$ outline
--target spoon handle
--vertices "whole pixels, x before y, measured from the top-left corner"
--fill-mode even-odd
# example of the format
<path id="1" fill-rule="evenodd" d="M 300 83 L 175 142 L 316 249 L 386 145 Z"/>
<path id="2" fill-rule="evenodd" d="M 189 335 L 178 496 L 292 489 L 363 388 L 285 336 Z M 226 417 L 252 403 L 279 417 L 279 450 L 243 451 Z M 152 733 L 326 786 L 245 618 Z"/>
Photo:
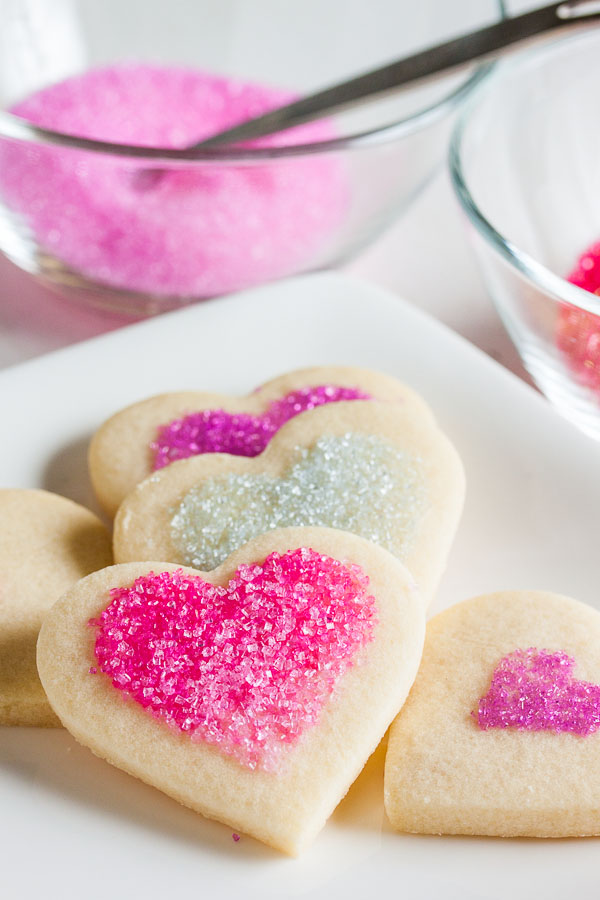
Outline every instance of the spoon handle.
<path id="1" fill-rule="evenodd" d="M 193 145 L 191 149 L 204 149 L 253 139 L 283 130 L 365 102 L 374 97 L 400 89 L 407 85 L 441 73 L 497 52 L 517 42 L 572 25 L 600 18 L 600 0 L 566 0 L 514 17 L 433 47 L 323 90 L 230 128 Z"/>

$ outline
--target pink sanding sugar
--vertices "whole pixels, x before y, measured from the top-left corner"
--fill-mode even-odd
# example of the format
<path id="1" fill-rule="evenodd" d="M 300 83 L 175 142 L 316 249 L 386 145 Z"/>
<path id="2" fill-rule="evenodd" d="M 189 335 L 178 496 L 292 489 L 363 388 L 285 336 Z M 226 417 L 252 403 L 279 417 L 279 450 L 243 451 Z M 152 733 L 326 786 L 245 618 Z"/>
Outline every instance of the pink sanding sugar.
<path id="1" fill-rule="evenodd" d="M 243 413 L 232 414 L 220 409 L 203 410 L 173 421 L 159 428 L 157 436 L 150 446 L 153 456 L 153 467 L 156 471 L 174 461 L 203 453 L 220 452 L 249 457 L 254 457 L 263 451 L 273 436 L 288 420 L 305 411 L 333 402 L 371 399 L 369 395 L 357 388 L 332 385 L 319 385 L 299 389 L 272 402 L 263 414 L 255 416 Z"/>
<path id="2" fill-rule="evenodd" d="M 595 390 L 600 390 L 600 298 L 598 304 L 598 316 L 573 306 L 565 304 L 560 306 L 557 325 L 557 346 L 566 358 L 573 373 L 580 383 Z M 575 268 L 567 278 L 570 282 L 600 297 L 600 241 L 586 250 L 579 259 Z"/>
<path id="3" fill-rule="evenodd" d="M 213 164 L 171 170 L 147 190 L 140 190 L 139 182 L 118 158 L 65 149 L 5 141 L 0 143 L 0 192 L 8 206 L 23 216 L 40 247 L 86 277 L 109 286 L 165 296 L 207 297 L 284 275 L 308 264 L 321 250 L 346 211 L 348 190 L 339 162 L 330 156 L 301 157 L 255 165 Z M 182 149 L 218 131 L 294 99 L 290 92 L 179 67 L 142 64 L 120 64 L 88 71 L 41 90 L 15 105 L 10 111 L 40 126 L 81 137 L 144 146 Z M 289 132 L 260 139 L 253 145 L 270 146 L 318 141 L 332 137 L 332 127 L 324 121 L 297 127 Z"/>
<path id="4" fill-rule="evenodd" d="M 111 679 L 113 685 L 159 719 L 199 741 L 206 741 L 250 768 L 276 771 L 285 748 L 297 742 L 303 733 L 318 722 L 321 711 L 342 675 L 355 663 L 358 652 L 372 639 L 376 620 L 376 603 L 368 593 L 368 578 L 359 566 L 339 561 L 304 547 L 280 555 L 274 551 L 262 565 L 241 565 L 227 587 L 219 587 L 183 572 L 144 575 L 129 586 L 111 590 L 111 602 L 92 625 L 97 627 L 95 654 L 99 669 Z"/>
<path id="5" fill-rule="evenodd" d="M 494 671 L 489 692 L 479 701 L 478 710 L 473 713 L 481 729 L 514 727 L 520 730 L 567 732 L 582 736 L 592 734 L 600 728 L 600 686 L 573 678 L 575 661 L 562 651 L 554 652 L 530 648 L 526 650 L 516 650 L 502 659 Z"/>

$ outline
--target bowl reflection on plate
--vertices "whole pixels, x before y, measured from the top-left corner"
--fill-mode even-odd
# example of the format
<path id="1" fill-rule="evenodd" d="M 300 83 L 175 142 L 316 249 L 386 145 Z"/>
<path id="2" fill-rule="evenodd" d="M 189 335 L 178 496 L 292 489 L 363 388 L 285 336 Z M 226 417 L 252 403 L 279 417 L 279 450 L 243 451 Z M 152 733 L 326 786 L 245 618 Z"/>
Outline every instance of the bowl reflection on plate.
<path id="1" fill-rule="evenodd" d="M 600 30 L 592 29 L 527 50 L 499 65 L 484 85 L 479 86 L 465 105 L 453 134 L 450 155 L 452 176 L 458 197 L 471 223 L 473 242 L 491 295 L 507 329 L 534 381 L 562 414 L 591 436 L 600 440 L 600 300 L 584 286 L 594 289 L 595 245 L 600 239 L 600 118 L 598 114 L 598 84 L 600 80 Z"/>
<path id="2" fill-rule="evenodd" d="M 205 81 L 262 86 L 272 105 L 349 77 L 430 44 L 497 20 L 502 14 L 502 0 L 425 0 L 416 11 L 410 0 L 376 0 L 369 4 L 348 4 L 342 0 L 276 4 L 268 0 L 180 0 L 175 7 L 161 0 L 104 0 L 37 0 L 32 16 L 30 0 L 16 0 L 1 11 L 0 122 L 0 249 L 13 261 L 53 285 L 74 289 L 80 299 L 130 313 L 152 313 L 295 273 L 339 264 L 369 242 L 411 202 L 439 164 L 455 109 L 466 92 L 483 76 L 481 69 L 379 101 L 287 135 L 284 148 L 280 136 L 259 147 L 203 153 L 184 149 L 206 133 L 178 121 L 186 96 L 199 117 L 224 98 L 220 87 L 203 106 L 193 88 L 152 111 L 163 127 L 153 130 L 148 100 L 134 90 L 115 131 L 104 131 L 102 114 L 85 109 L 87 116 L 52 117 L 54 92 L 68 79 L 70 101 L 78 94 L 85 107 L 96 74 L 125 63 L 133 77 L 142 70 L 205 72 Z M 136 172 L 159 167 L 163 175 L 156 186 L 141 192 Z M 145 133 L 128 127 L 137 115 L 149 121 Z M 119 89 L 114 88 L 115 110 L 120 106 Z"/>

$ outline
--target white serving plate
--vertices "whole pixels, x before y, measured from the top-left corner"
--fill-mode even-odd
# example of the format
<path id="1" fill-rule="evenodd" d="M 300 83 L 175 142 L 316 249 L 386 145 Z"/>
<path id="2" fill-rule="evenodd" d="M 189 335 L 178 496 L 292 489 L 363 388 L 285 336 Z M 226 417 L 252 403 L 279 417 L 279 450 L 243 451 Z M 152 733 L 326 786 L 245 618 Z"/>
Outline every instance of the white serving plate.
<path id="1" fill-rule="evenodd" d="M 350 278 L 327 274 L 295 279 L 166 315 L 55 353 L 0 373 L 0 479 L 4 487 L 43 487 L 95 507 L 84 464 L 86 445 L 95 426 L 116 409 L 155 392 L 187 387 L 243 394 L 272 376 L 293 368 L 318 364 L 350 364 L 376 368 L 401 378 L 425 395 L 464 460 L 468 484 L 466 509 L 434 611 L 478 593 L 508 588 L 537 588 L 563 592 L 599 607 L 600 448 L 560 418 L 537 393 L 452 332 L 387 292 Z M 0 729 L 0 895 L 8 900 L 59 896 L 64 900 L 115 900 L 126 897 L 161 900 L 186 896 L 202 898 L 362 898 L 373 895 L 414 898 L 468 898 L 597 897 L 599 843 L 594 839 L 551 841 L 426 837 L 393 834 L 386 821 L 382 800 L 382 751 L 378 751 L 314 845 L 300 860 L 287 859 L 245 836 L 235 844 L 230 829 L 204 819 L 93 756 L 61 730 Z"/>

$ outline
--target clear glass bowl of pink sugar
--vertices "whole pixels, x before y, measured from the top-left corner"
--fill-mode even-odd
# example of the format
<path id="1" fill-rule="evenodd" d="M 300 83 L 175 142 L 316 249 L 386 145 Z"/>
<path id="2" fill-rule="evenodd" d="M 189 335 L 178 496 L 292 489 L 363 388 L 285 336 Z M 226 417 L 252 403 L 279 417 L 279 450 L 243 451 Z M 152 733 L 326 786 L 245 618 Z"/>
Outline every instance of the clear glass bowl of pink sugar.
<path id="1" fill-rule="evenodd" d="M 176 4 L 151 0 L 15 0 L 2 6 L 0 93 L 0 249 L 12 262 L 78 300 L 135 315 L 150 314 L 288 276 L 341 264 L 369 243 L 410 204 L 441 162 L 453 116 L 464 95 L 485 75 L 477 68 L 363 107 L 231 149 L 192 150 L 202 139 L 291 100 L 457 34 L 496 21 L 503 14 L 500 0 L 421 1 L 417 11 L 409 0 L 373 0 L 368 4 L 337 0 L 276 3 L 271 0 L 179 0 Z M 144 177 L 159 170 L 160 178 Z"/>

